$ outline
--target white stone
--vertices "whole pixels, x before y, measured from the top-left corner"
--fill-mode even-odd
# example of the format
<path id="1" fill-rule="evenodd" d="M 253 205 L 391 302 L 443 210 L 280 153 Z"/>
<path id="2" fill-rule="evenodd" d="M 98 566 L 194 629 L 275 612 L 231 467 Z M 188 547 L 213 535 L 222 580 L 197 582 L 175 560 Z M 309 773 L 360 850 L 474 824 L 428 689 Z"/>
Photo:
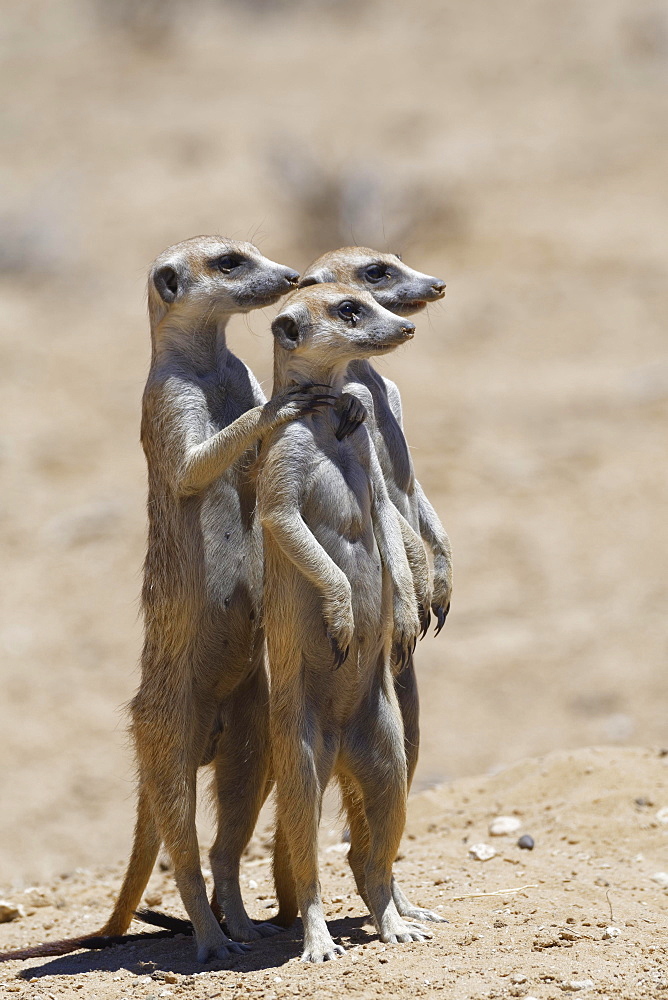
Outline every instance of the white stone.
<path id="1" fill-rule="evenodd" d="M 651 876 L 651 880 L 662 888 L 668 889 L 668 872 L 658 872 Z"/>
<path id="2" fill-rule="evenodd" d="M 492 836 L 498 836 L 509 835 L 517 832 L 521 826 L 520 820 L 512 816 L 498 816 L 491 821 L 489 825 L 489 834 Z"/>
<path id="3" fill-rule="evenodd" d="M 607 926 L 603 934 L 603 938 L 610 940 L 619 937 L 622 932 L 620 928 L 613 926 Z"/>
<path id="4" fill-rule="evenodd" d="M 590 979 L 585 979 L 581 980 L 572 980 L 561 983 L 561 989 L 568 992 L 574 992 L 592 989 L 595 985 L 594 981 Z"/>
<path id="5" fill-rule="evenodd" d="M 664 807 L 657 811 L 656 815 L 656 819 L 663 824 L 668 824 L 668 806 Z"/>
<path id="6" fill-rule="evenodd" d="M 497 853 L 495 849 L 490 845 L 483 843 L 478 843 L 470 846 L 469 851 L 469 855 L 475 859 L 481 861 L 486 861 L 492 859 Z"/>
<path id="7" fill-rule="evenodd" d="M 257 881 L 253 879 L 249 879 L 248 882 L 248 887 L 251 889 L 257 889 L 258 885 Z"/>
<path id="8" fill-rule="evenodd" d="M 513 973 L 510 977 L 510 982 L 516 985 L 522 984 L 527 982 L 527 976 L 521 973 Z"/>
<path id="9" fill-rule="evenodd" d="M 13 904 L 5 900 L 0 900 L 0 923 L 9 922 L 25 917 L 25 911 L 22 905 L 18 904 Z"/>

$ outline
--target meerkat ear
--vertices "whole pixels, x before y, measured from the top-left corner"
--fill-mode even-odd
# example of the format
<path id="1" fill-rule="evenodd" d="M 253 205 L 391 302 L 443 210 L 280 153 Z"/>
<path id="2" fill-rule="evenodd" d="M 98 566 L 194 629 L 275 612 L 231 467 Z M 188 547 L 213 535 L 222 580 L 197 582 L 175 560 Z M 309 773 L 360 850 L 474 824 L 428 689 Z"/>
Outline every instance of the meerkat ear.
<path id="1" fill-rule="evenodd" d="M 321 268 L 321 269 L 314 271 L 302 278 L 297 287 L 302 288 L 321 283 L 329 283 L 337 281 L 336 277 L 332 271 L 326 268 Z"/>
<path id="2" fill-rule="evenodd" d="M 272 323 L 272 333 L 276 341 L 286 350 L 294 350 L 300 342 L 301 338 L 299 325 L 293 316 L 286 314 L 278 316 Z"/>
<path id="3" fill-rule="evenodd" d="M 159 294 L 165 303 L 171 304 L 176 299 L 179 289 L 179 285 L 177 272 L 171 266 L 163 266 L 156 271 L 153 278 L 154 284 Z"/>

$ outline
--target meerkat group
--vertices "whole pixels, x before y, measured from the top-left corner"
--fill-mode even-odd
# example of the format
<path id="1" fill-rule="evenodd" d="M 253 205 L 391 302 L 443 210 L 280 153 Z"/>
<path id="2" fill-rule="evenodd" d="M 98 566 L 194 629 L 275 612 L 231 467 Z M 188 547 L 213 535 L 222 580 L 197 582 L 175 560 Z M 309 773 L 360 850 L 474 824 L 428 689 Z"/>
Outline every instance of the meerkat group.
<path id="1" fill-rule="evenodd" d="M 444 282 L 408 268 L 397 256 L 357 247 L 334 250 L 315 261 L 303 274 L 265 258 L 254 245 L 205 235 L 174 245 L 155 259 L 147 280 L 152 359 L 143 398 L 141 439 L 148 466 L 148 542 L 142 596 L 145 630 L 140 687 L 130 707 L 138 777 L 137 817 L 131 857 L 113 912 L 94 939 L 74 938 L 7 954 L 3 958 L 55 954 L 123 939 L 144 892 L 162 844 L 169 854 L 179 892 L 191 923 L 199 962 L 225 958 L 303 917 L 305 961 L 327 961 L 342 952 L 327 930 L 318 881 L 317 843 L 322 797 L 331 776 L 339 783 L 350 832 L 349 862 L 360 893 L 384 942 L 404 942 L 430 936 L 419 922 L 444 919 L 410 903 L 392 875 L 419 749 L 419 710 L 413 651 L 433 612 L 440 632 L 449 609 L 452 584 L 451 546 L 439 519 L 417 482 L 403 430 L 399 389 L 376 372 L 369 361 L 412 338 L 415 327 L 406 317 L 443 296 Z M 277 801 L 273 867 L 279 911 L 272 921 L 253 922 L 244 908 L 239 879 L 240 861 L 264 802 L 275 782 Z M 268 402 L 252 372 L 226 345 L 226 327 L 230 316 L 273 304 L 288 292 L 288 298 L 274 321 L 274 389 Z M 200 861 L 195 819 L 197 771 L 211 764 L 218 825 L 209 860 L 215 889 L 209 902 Z M 433 557 L 431 573 L 423 541 Z"/>

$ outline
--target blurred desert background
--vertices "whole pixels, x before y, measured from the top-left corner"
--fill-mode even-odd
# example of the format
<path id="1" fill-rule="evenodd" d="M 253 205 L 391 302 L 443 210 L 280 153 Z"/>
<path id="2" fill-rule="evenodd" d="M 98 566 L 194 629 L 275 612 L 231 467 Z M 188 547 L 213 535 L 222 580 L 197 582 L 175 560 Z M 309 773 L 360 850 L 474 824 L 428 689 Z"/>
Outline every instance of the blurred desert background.
<path id="1" fill-rule="evenodd" d="M 668 350 L 667 346 L 668 8 L 658 0 L 439 0 L 416 2 L 309 0 L 22 0 L 2 0 L 0 248 L 1 518 L 0 885 L 19 887 L 72 869 L 117 862 L 127 856 L 133 819 L 133 768 L 123 707 L 136 687 L 141 631 L 138 600 L 145 531 L 145 468 L 138 440 L 140 398 L 149 358 L 144 276 L 151 259 L 170 243 L 208 231 L 255 241 L 268 256 L 301 269 L 326 248 L 355 242 L 401 252 L 408 263 L 448 281 L 446 300 L 419 317 L 416 340 L 379 366 L 400 385 L 417 474 L 452 537 L 456 575 L 452 613 L 442 634 L 418 646 L 424 735 L 416 788 L 498 770 L 525 756 L 595 744 L 667 745 L 666 603 Z M 230 323 L 229 343 L 271 391 L 270 309 Z"/>

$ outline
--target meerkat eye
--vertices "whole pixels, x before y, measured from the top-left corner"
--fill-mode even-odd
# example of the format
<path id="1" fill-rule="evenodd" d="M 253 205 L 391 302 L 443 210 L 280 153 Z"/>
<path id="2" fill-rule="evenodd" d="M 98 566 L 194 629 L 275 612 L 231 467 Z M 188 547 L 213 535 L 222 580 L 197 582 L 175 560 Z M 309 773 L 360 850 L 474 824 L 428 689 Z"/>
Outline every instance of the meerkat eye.
<path id="1" fill-rule="evenodd" d="M 229 254 L 224 254 L 216 260 L 215 265 L 221 273 L 229 273 L 240 266 L 246 260 L 242 255 L 234 253 Z"/>
<path id="2" fill-rule="evenodd" d="M 360 314 L 360 308 L 353 302 L 346 300 L 338 306 L 338 313 L 340 317 L 354 326 L 356 324 Z"/>
<path id="3" fill-rule="evenodd" d="M 373 264 L 366 268 L 364 272 L 364 278 L 371 283 L 376 283 L 386 276 L 386 268 L 378 264 Z"/>

